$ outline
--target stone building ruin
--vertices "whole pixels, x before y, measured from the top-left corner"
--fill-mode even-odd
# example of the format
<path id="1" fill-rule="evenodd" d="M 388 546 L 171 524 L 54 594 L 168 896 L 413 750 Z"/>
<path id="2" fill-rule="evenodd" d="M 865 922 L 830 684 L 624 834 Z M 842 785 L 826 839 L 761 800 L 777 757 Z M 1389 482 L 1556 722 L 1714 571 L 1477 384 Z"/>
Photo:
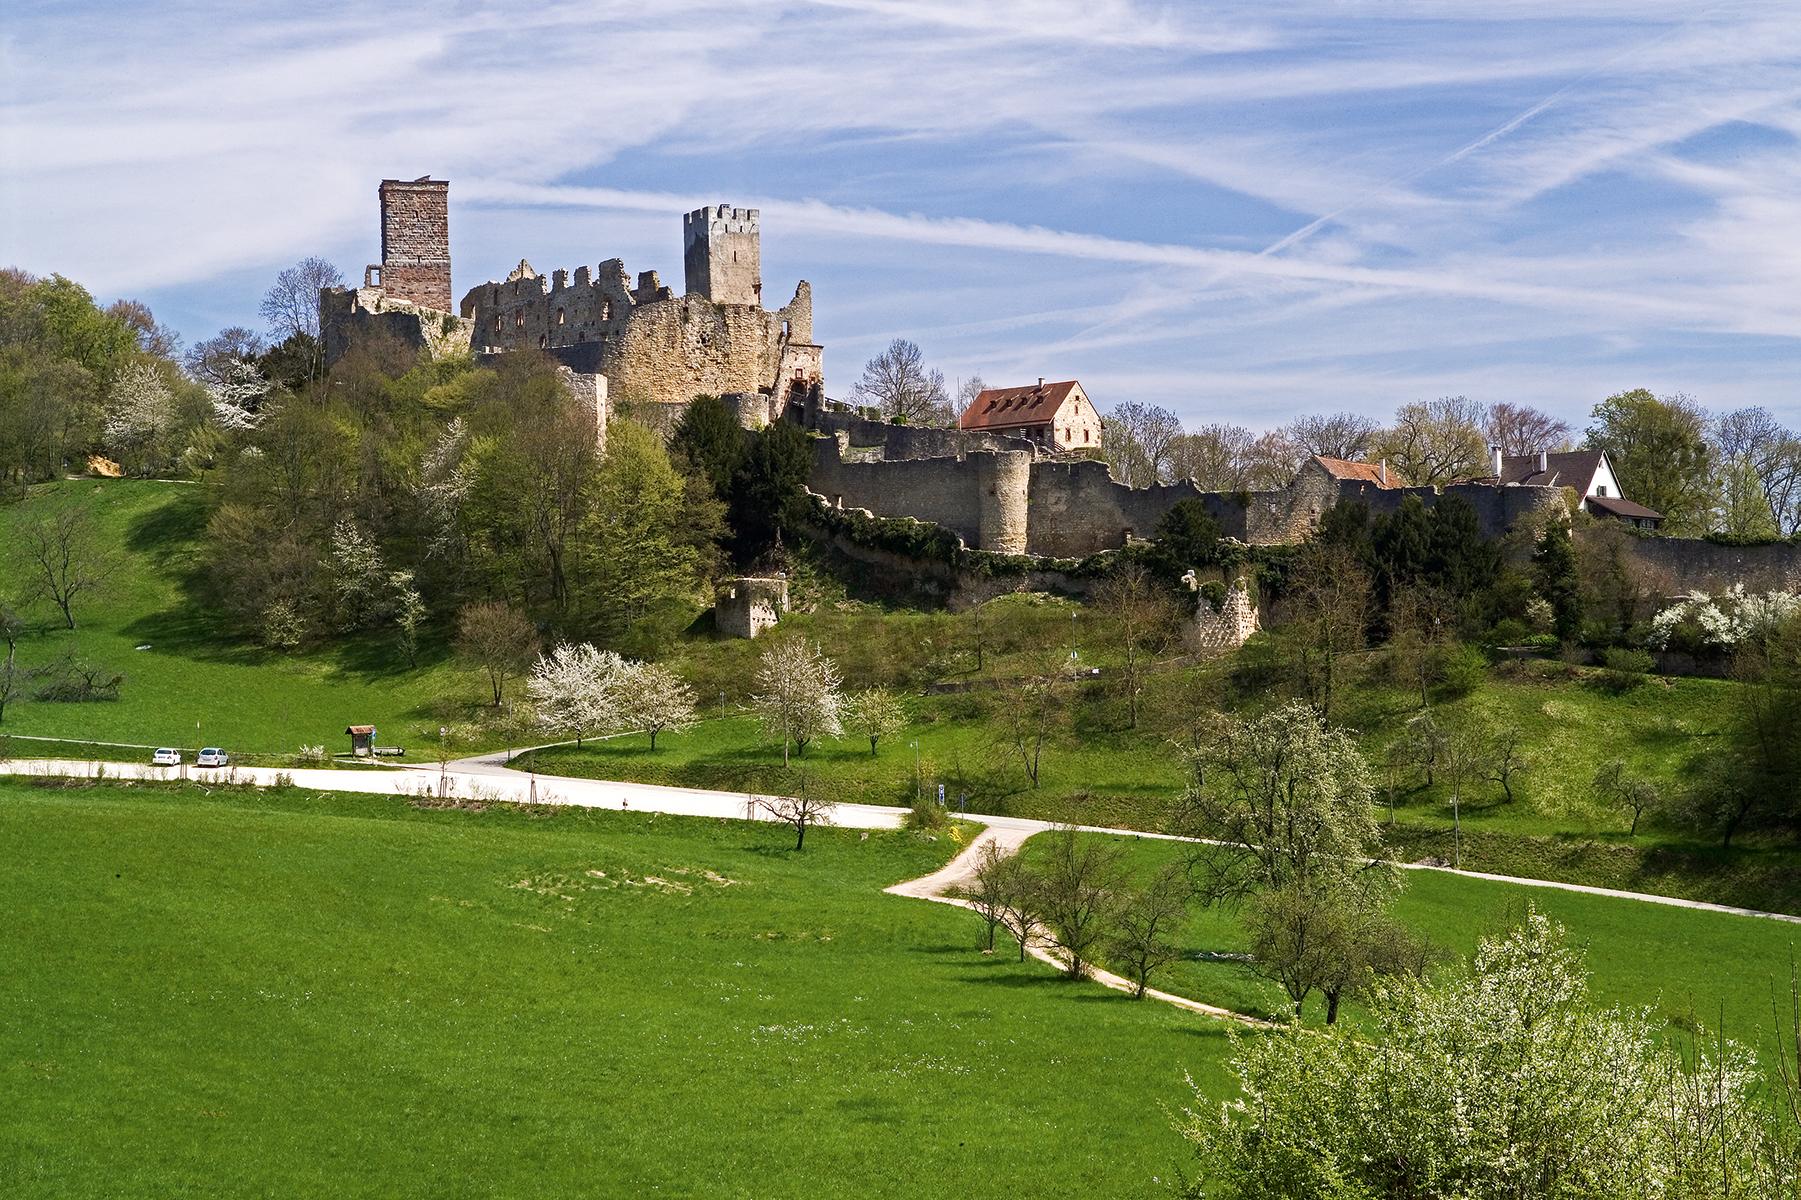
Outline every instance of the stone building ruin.
<path id="1" fill-rule="evenodd" d="M 411 181 L 384 180 L 379 188 L 383 261 L 366 269 L 361 287 L 323 290 L 319 302 L 326 363 L 338 361 L 359 337 L 384 336 L 434 358 L 474 352 L 478 356 L 537 350 L 555 359 L 586 395 L 599 394 L 602 404 L 648 406 L 671 418 L 698 394 L 725 397 L 746 427 L 759 429 L 823 386 L 821 347 L 812 341 L 811 285 L 801 280 L 788 304 L 772 312 L 761 305 L 759 210 L 721 204 L 686 213 L 683 222 L 685 294 L 678 296 L 652 271 L 640 272 L 634 282 L 619 259 L 541 275 L 524 260 L 505 278 L 472 287 L 452 309 L 446 181 L 423 178 Z"/>

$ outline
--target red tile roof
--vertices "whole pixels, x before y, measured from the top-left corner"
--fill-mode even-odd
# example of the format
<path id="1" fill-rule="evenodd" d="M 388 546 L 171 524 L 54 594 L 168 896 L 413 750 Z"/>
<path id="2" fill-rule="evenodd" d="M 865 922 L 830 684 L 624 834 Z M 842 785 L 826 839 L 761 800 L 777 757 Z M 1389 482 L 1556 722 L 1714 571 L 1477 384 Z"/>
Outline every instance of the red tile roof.
<path id="1" fill-rule="evenodd" d="M 1583 498 L 1587 505 L 1621 517 L 1662 520 L 1664 515 L 1638 503 L 1623 498 L 1595 496 L 1590 495 Z"/>
<path id="2" fill-rule="evenodd" d="M 1392 468 L 1384 468 L 1379 464 L 1351 461 L 1316 454 L 1314 461 L 1319 463 L 1333 478 L 1371 483 L 1382 488 L 1397 488 L 1407 486 L 1405 480 Z"/>
<path id="3" fill-rule="evenodd" d="M 959 428 L 978 429 L 1047 424 L 1079 388 L 1079 382 L 1073 380 L 1011 388 L 989 389 L 979 393 L 959 419 Z"/>

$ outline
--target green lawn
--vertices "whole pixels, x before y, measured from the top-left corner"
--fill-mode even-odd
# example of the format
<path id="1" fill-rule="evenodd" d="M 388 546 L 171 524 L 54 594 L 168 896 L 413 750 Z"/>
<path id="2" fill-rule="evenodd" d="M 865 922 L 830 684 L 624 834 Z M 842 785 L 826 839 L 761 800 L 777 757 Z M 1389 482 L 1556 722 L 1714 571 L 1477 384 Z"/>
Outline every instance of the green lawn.
<path id="1" fill-rule="evenodd" d="M 10 1197 L 287 1195 L 1156 1196 L 1184 1155 L 1162 1106 L 1184 1102 L 1183 1070 L 1219 1090 L 1226 1039 L 1218 1025 L 975 951 L 977 922 L 952 908 L 882 895 L 880 886 L 930 870 L 954 849 L 949 840 L 822 829 L 795 855 L 778 829 L 737 823 L 571 810 L 421 811 L 398 799 L 109 787 L 58 790 L 0 782 L 0 842 L 10 849 L 0 900 L 0 1052 L 0 1192 Z"/>
<path id="2" fill-rule="evenodd" d="M 1468 956 L 1481 936 L 1515 922 L 1528 902 L 1565 925 L 1586 951 L 1595 998 L 1604 1003 L 1651 1007 L 1677 1032 L 1724 1027 L 1728 1035 L 1765 1054 L 1773 1048 L 1772 1000 L 1786 1001 L 1791 960 L 1801 942 L 1801 924 L 1684 909 L 1648 903 L 1478 880 L 1438 872 L 1408 871 L 1394 910 L 1397 917 L 1447 955 Z M 1228 909 L 1195 909 L 1181 937 L 1184 957 L 1164 971 L 1157 986 L 1236 1009 L 1274 1016 L 1285 1014 L 1289 1003 L 1279 987 L 1255 976 L 1237 957 L 1247 948 L 1240 915 Z M 1175 843 L 1126 838 L 1120 841 L 1129 869 L 1146 875 L 1187 851 Z M 1308 1019 L 1323 1020 L 1324 1003 L 1317 995 L 1309 1002 Z M 1036 842 L 1027 842 L 1027 855 L 1035 853 Z"/>
<path id="3" fill-rule="evenodd" d="M 190 747 L 219 744 L 239 754 L 290 754 L 302 744 L 348 749 L 342 730 L 350 723 L 376 723 L 385 742 L 412 747 L 446 721 L 462 721 L 481 696 L 474 676 L 449 664 L 443 644 L 429 644 L 418 669 L 408 668 L 387 642 L 357 641 L 309 653 L 279 654 L 241 645 L 219 630 L 216 618 L 191 599 L 186 584 L 207 568 L 203 538 L 205 499 L 201 485 L 129 480 L 83 480 L 44 485 L 22 503 L 0 507 L 0 598 L 15 599 L 30 580 L 16 530 L 64 502 L 82 504 L 120 563 L 104 591 L 75 605 L 76 630 L 61 629 L 60 615 L 46 602 L 28 609 L 34 628 L 19 647 L 23 665 L 38 666 L 71 650 L 126 676 L 117 702 L 16 704 L 8 708 L 0 732 Z M 31 753 L 22 741 L 14 753 Z"/>

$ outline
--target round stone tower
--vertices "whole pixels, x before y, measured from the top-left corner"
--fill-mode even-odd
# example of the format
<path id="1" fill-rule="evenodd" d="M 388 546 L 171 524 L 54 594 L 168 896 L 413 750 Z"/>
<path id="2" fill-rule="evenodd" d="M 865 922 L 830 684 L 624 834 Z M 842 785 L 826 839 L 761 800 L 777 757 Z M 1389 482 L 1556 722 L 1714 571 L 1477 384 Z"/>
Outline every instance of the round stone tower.
<path id="1" fill-rule="evenodd" d="M 1015 554 L 1026 554 L 1028 539 L 1027 505 L 1030 477 L 1031 455 L 1024 451 L 972 452 L 966 461 L 974 471 L 978 489 L 978 549 Z"/>

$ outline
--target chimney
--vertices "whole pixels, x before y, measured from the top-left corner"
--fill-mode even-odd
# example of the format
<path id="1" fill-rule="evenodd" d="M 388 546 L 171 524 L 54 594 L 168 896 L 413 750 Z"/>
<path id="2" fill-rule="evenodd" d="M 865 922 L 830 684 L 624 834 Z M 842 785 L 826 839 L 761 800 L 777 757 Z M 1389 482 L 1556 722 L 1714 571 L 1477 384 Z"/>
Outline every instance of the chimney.
<path id="1" fill-rule="evenodd" d="M 1542 448 L 1538 453 L 1537 465 L 1537 469 L 1540 474 L 1548 472 L 1548 452 Z"/>
<path id="2" fill-rule="evenodd" d="M 1502 449 L 1499 444 L 1492 444 L 1490 448 L 1491 452 L 1493 472 L 1498 486 L 1501 482 L 1501 478 L 1503 467 L 1503 458 Z"/>
<path id="3" fill-rule="evenodd" d="M 1038 377 L 1037 386 L 1038 391 L 1042 392 L 1045 383 L 1044 377 Z"/>
<path id="4" fill-rule="evenodd" d="M 1381 487 L 1388 488 L 1388 481 L 1386 465 L 1386 458 L 1384 457 L 1380 460 L 1379 467 L 1379 482 Z"/>

